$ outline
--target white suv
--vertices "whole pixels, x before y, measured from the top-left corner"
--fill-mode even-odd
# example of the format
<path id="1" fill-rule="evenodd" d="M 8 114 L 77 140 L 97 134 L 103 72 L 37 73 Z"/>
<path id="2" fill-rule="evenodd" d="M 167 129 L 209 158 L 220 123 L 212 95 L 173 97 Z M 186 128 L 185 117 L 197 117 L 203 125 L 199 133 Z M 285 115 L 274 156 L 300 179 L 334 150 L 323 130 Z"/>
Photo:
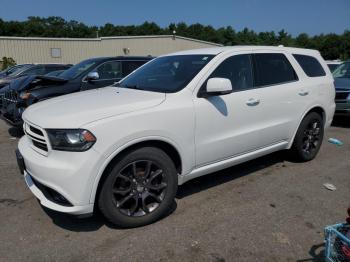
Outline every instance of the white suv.
<path id="1" fill-rule="evenodd" d="M 191 179 L 279 150 L 288 149 L 301 161 L 308 161 L 315 157 L 321 145 L 324 131 L 331 123 L 335 108 L 335 92 L 332 75 L 318 51 L 311 50 L 279 47 L 237 46 L 185 51 L 160 57 L 149 62 L 113 86 L 64 96 L 41 102 L 28 108 L 23 115 L 25 135 L 19 142 L 17 154 L 18 163 L 23 172 L 27 185 L 44 206 L 54 210 L 77 215 L 91 214 L 98 207 L 107 219 L 120 226 L 131 227 L 143 225 L 156 221 L 166 214 L 173 203 L 178 186 Z"/>

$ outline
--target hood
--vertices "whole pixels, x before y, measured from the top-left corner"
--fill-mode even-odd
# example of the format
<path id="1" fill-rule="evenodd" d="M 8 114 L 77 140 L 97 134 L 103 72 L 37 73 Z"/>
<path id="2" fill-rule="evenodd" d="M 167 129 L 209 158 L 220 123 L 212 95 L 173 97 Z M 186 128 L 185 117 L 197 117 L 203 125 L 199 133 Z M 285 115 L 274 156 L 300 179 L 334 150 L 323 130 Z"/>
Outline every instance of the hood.
<path id="1" fill-rule="evenodd" d="M 43 128 L 77 128 L 81 127 L 85 124 L 105 118 L 153 107 L 162 103 L 165 99 L 165 94 L 132 89 L 112 87 L 105 87 L 105 88 L 90 90 L 62 96 L 35 104 L 26 109 L 23 115 L 23 119 Z"/>
<path id="2" fill-rule="evenodd" d="M 335 86 L 336 90 L 342 90 L 347 89 L 345 90 L 350 90 L 350 78 L 336 78 L 334 79 L 335 81 Z"/>
<path id="3" fill-rule="evenodd" d="M 12 81 L 9 81 L 6 85 L 8 84 L 12 90 L 17 90 L 21 88 L 19 87 L 26 86 L 34 79 L 34 76 L 22 76 L 17 78 L 12 79 Z"/>
<path id="4" fill-rule="evenodd" d="M 6 85 L 10 83 L 14 83 L 16 86 L 21 85 L 21 86 L 31 84 L 39 85 L 43 85 L 62 84 L 68 81 L 68 80 L 57 77 L 52 76 L 30 75 L 22 75 L 24 76 L 7 77 L 0 79 L 0 86 Z"/>
<path id="5" fill-rule="evenodd" d="M 48 82 L 48 83 L 52 82 L 57 83 L 64 83 L 68 81 L 69 80 L 65 79 L 55 76 L 46 76 L 44 75 L 42 76 L 39 75 L 35 77 L 37 79 Z"/>
<path id="6" fill-rule="evenodd" d="M 50 76 L 29 76 L 23 81 L 19 81 L 13 80 L 19 83 L 14 84 L 11 84 L 12 88 L 17 90 L 18 92 L 22 91 L 35 89 L 44 87 L 45 86 L 60 85 L 66 83 L 68 80 L 56 77 Z"/>
<path id="7" fill-rule="evenodd" d="M 0 84 L 8 83 L 17 78 L 18 77 L 12 76 L 14 77 L 10 76 L 7 76 L 0 79 Z"/>
<path id="8" fill-rule="evenodd" d="M 61 78 L 60 78 L 49 76 L 29 75 L 26 76 L 22 76 L 14 79 L 12 79 L 11 83 L 10 81 L 11 89 L 15 90 L 19 92 L 21 91 L 28 90 L 36 88 L 39 88 L 45 85 L 50 85 L 67 83 L 65 82 L 69 81 Z"/>

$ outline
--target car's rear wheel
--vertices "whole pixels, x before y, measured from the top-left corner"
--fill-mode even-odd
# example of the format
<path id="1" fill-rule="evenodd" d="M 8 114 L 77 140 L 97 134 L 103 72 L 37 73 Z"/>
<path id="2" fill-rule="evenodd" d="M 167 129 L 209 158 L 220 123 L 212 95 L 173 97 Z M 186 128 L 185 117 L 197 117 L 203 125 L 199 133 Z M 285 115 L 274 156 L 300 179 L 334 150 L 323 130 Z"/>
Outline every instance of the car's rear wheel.
<path id="1" fill-rule="evenodd" d="M 305 162 L 311 160 L 315 158 L 321 146 L 323 138 L 324 132 L 324 126 L 322 117 L 317 112 L 312 112 L 305 116 L 300 125 L 296 134 L 291 150 L 292 155 L 296 160 Z"/>
<path id="2" fill-rule="evenodd" d="M 103 215 L 113 224 L 123 227 L 135 227 L 145 225 L 153 222 L 159 219 L 167 213 L 173 204 L 177 189 L 177 172 L 173 162 L 165 152 L 157 148 L 145 147 L 133 151 L 122 157 L 111 170 L 104 181 L 99 195 L 98 204 Z"/>

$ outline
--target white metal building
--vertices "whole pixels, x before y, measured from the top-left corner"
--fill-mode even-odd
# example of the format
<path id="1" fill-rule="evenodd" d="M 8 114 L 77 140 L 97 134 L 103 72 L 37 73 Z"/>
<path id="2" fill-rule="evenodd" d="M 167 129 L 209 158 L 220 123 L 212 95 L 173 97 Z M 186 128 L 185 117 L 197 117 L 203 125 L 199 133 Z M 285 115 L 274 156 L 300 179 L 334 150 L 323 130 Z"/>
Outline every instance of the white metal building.
<path id="1" fill-rule="evenodd" d="M 0 36 L 0 59 L 3 57 L 11 57 L 15 60 L 17 64 L 24 63 L 76 63 L 84 59 L 93 57 L 102 56 L 135 55 L 148 55 L 157 56 L 168 53 L 189 49 L 203 48 L 217 46 L 221 46 L 218 44 L 184 37 L 169 35 L 157 35 L 155 36 L 130 36 L 112 37 L 90 38 L 50 38 L 28 37 L 8 37 Z"/>

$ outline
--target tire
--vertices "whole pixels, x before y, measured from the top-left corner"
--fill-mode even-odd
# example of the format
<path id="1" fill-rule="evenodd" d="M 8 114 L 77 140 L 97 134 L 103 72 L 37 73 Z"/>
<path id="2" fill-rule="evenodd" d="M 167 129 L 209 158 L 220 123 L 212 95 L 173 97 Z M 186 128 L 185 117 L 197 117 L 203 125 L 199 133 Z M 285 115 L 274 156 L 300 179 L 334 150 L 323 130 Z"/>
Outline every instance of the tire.
<path id="1" fill-rule="evenodd" d="M 160 219 L 168 213 L 173 205 L 178 186 L 177 172 L 174 163 L 166 153 L 158 148 L 148 147 L 144 147 L 130 152 L 121 157 L 107 175 L 106 179 L 102 183 L 100 193 L 98 197 L 98 207 L 105 218 L 115 225 L 125 228 L 143 226 L 154 222 Z"/>
<path id="2" fill-rule="evenodd" d="M 306 162 L 311 160 L 315 158 L 321 146 L 324 134 L 324 126 L 322 117 L 316 112 L 311 112 L 305 116 L 300 125 L 295 136 L 292 147 L 290 151 L 292 157 L 296 160 L 302 162 Z"/>

